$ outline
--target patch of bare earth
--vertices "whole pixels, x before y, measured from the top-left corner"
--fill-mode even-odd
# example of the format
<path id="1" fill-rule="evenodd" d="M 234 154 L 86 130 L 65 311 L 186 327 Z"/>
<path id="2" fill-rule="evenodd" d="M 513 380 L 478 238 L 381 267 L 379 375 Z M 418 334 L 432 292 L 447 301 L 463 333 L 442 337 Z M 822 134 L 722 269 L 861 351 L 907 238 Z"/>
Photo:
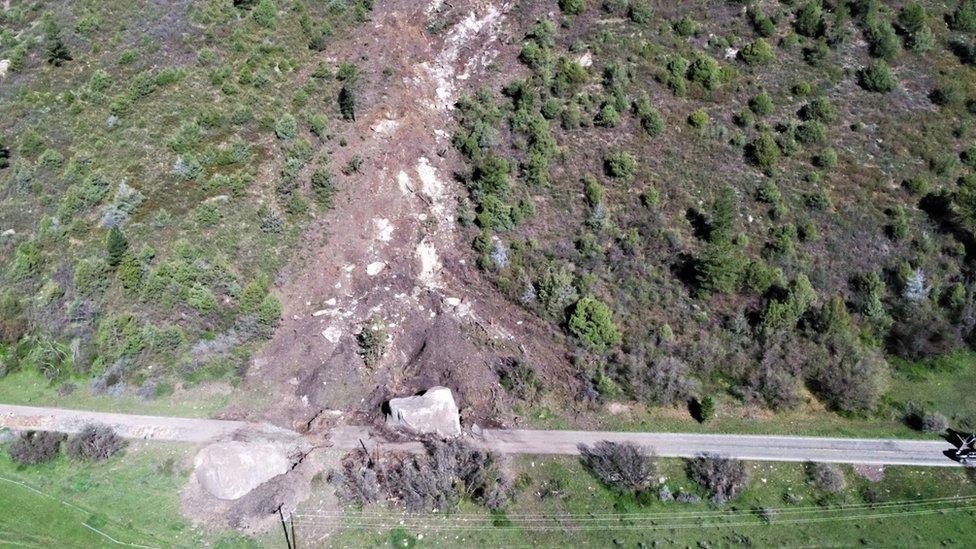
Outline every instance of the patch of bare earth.
<path id="1" fill-rule="evenodd" d="M 462 190 L 453 175 L 460 165 L 450 145 L 453 105 L 463 88 L 471 88 L 504 45 L 500 39 L 506 24 L 507 4 L 473 0 L 467 7 L 453 6 L 448 17 L 437 6 L 407 1 L 384 2 L 341 52 L 326 52 L 329 60 L 354 60 L 362 71 L 356 120 L 344 127 L 341 135 L 349 144 L 335 152 L 331 162 L 337 169 L 356 156 L 364 161 L 359 172 L 341 179 L 337 207 L 308 233 L 301 251 L 279 281 L 285 321 L 249 370 L 248 383 L 272 388 L 271 406 L 261 411 L 229 410 L 228 415 L 256 415 L 300 431 L 323 410 L 341 410 L 358 422 L 379 420 L 381 403 L 395 395 L 409 394 L 437 384 L 453 389 L 465 422 L 504 422 L 507 413 L 495 370 L 499 360 L 520 356 L 539 364 L 551 364 L 562 359 L 552 347 L 550 330 L 500 296 L 480 278 L 469 257 L 470 243 L 459 239 L 455 229 L 456 204 Z M 389 337 L 386 354 L 369 369 L 358 354 L 357 334 L 366 322 L 381 318 Z"/>
<path id="2" fill-rule="evenodd" d="M 872 482 L 879 482 L 883 480 L 885 476 L 885 468 L 883 465 L 867 464 L 856 464 L 852 466 L 855 474 Z"/>

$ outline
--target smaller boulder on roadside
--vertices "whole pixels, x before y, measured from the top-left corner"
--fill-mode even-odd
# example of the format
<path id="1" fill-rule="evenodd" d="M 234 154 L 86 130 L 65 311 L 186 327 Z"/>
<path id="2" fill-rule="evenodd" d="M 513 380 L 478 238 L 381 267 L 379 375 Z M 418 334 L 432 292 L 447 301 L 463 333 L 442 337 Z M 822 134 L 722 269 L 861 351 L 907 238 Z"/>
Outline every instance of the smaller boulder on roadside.
<path id="1" fill-rule="evenodd" d="M 390 399 L 389 404 L 389 414 L 387 418 L 387 425 L 392 428 L 402 429 L 419 434 L 433 434 L 443 437 L 455 437 L 461 435 L 459 411 L 451 391 L 448 387 L 437 386 L 430 389 L 421 395 Z"/>

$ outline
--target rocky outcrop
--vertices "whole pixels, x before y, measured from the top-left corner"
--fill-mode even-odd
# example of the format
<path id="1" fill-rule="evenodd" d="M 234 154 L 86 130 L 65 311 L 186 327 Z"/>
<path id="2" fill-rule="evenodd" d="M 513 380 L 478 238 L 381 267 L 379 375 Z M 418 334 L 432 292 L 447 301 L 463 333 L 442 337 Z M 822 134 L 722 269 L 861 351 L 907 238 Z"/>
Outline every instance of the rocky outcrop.
<path id="1" fill-rule="evenodd" d="M 403 429 L 418 434 L 433 434 L 443 437 L 455 437 L 461 434 L 459 411 L 450 388 L 437 386 L 430 389 L 421 395 L 401 398 L 395 398 L 389 401 L 389 407 L 390 413 L 387 418 L 387 425 L 393 428 Z"/>

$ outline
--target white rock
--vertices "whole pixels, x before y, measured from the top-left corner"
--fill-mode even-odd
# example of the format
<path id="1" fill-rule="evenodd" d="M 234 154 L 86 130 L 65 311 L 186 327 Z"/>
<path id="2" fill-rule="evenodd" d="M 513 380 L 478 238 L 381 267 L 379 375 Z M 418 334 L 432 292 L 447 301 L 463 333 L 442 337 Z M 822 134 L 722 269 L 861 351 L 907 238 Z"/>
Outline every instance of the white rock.
<path id="1" fill-rule="evenodd" d="M 366 271 L 369 276 L 374 276 L 380 273 L 385 267 L 387 263 L 380 261 L 370 263 L 366 267 Z"/>
<path id="2" fill-rule="evenodd" d="M 198 481 L 207 492 L 219 499 L 232 500 L 242 497 L 258 486 L 278 475 L 285 473 L 291 468 L 292 463 L 275 444 L 264 442 L 244 442 L 230 441 L 212 444 L 202 449 L 195 459 L 195 474 Z"/>
<path id="3" fill-rule="evenodd" d="M 373 132 L 383 135 L 386 135 L 391 133 L 398 127 L 399 123 L 397 120 L 383 119 L 372 126 L 371 128 Z"/>
<path id="4" fill-rule="evenodd" d="M 332 343 L 337 343 L 341 337 L 343 331 L 337 326 L 331 326 L 321 333 L 326 339 Z"/>
<path id="5" fill-rule="evenodd" d="M 376 239 L 383 242 L 389 242 L 392 238 L 394 227 L 388 219 L 382 218 L 377 219 L 373 219 L 373 222 L 376 227 Z"/>
<path id="6" fill-rule="evenodd" d="M 390 399 L 389 404 L 390 414 L 387 418 L 388 427 L 403 429 L 420 434 L 434 434 L 444 437 L 451 437 L 460 436 L 461 432 L 459 417 L 459 411 L 450 388 L 438 386 L 425 391 L 424 395 Z"/>
<path id="7" fill-rule="evenodd" d="M 4 60 L 0 60 L 0 77 L 2 77 L 6 76 L 10 63 L 10 59 L 2 59 Z"/>
<path id="8" fill-rule="evenodd" d="M 416 254 L 420 261 L 420 272 L 418 277 L 426 287 L 431 288 L 438 286 L 437 275 L 440 270 L 441 266 L 437 251 L 433 245 L 424 240 L 418 246 L 416 250 Z"/>

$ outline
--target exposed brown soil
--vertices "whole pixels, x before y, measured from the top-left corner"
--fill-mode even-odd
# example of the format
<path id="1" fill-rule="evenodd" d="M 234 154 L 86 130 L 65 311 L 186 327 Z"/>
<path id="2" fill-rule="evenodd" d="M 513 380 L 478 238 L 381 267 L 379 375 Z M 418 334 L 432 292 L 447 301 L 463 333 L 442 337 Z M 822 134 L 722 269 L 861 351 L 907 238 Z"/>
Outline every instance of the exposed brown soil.
<path id="1" fill-rule="evenodd" d="M 344 50 L 323 53 L 323 59 L 335 65 L 341 60 L 353 60 L 361 69 L 356 121 L 344 125 L 338 137 L 349 143 L 334 153 L 331 164 L 337 171 L 355 156 L 363 160 L 360 172 L 339 178 L 340 193 L 335 210 L 316 223 L 306 236 L 301 251 L 280 278 L 278 290 L 284 306 L 284 323 L 250 368 L 247 383 L 270 387 L 275 394 L 267 411 L 229 410 L 225 416 L 258 417 L 303 431 L 322 410 L 341 410 L 361 423 L 380 420 L 382 403 L 394 395 L 411 394 L 437 384 L 453 389 L 465 423 L 504 424 L 510 419 L 495 369 L 500 360 L 518 356 L 546 369 L 565 362 L 565 353 L 552 344 L 553 330 L 509 302 L 479 278 L 466 241 L 459 241 L 455 226 L 457 200 L 463 190 L 453 175 L 460 164 L 450 145 L 451 109 L 459 94 L 484 80 L 484 68 L 506 47 L 506 5 L 477 0 L 453 7 L 396 0 L 377 5 L 371 20 L 344 42 Z M 386 354 L 369 369 L 358 353 L 356 335 L 370 319 L 381 319 L 390 335 Z"/>

